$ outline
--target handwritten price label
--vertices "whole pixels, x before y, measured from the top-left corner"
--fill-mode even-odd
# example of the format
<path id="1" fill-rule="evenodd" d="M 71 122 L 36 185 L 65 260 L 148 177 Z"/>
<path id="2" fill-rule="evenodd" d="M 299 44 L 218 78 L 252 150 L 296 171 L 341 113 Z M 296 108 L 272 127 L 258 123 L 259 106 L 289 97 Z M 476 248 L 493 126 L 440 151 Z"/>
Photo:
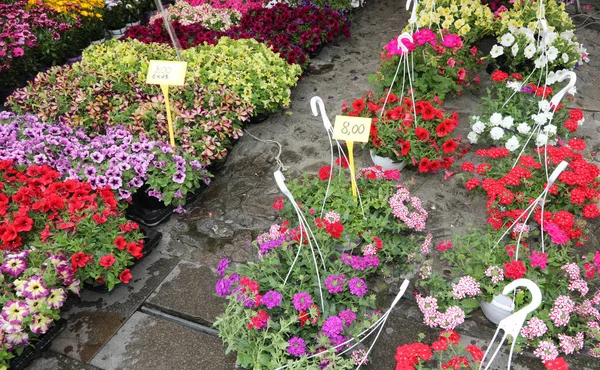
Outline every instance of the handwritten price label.
<path id="1" fill-rule="evenodd" d="M 150 60 L 146 83 L 150 84 L 171 85 L 180 86 L 184 84 L 187 67 L 187 62 L 172 61 Z"/>
<path id="2" fill-rule="evenodd" d="M 334 129 L 334 138 L 338 140 L 342 140 L 356 142 L 361 142 L 365 143 L 369 140 L 370 128 L 372 122 L 371 118 L 343 116 L 335 116 Z"/>

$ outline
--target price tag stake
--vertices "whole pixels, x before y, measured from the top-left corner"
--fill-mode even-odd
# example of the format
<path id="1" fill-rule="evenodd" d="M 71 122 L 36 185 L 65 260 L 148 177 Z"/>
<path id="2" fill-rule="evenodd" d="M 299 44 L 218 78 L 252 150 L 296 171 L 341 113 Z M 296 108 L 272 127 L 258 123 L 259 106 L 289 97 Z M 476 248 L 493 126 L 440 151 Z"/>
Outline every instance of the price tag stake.
<path id="1" fill-rule="evenodd" d="M 156 84 L 160 85 L 165 100 L 169 137 L 171 146 L 175 147 L 174 133 L 169 96 L 169 85 L 181 86 L 184 84 L 187 67 L 187 62 L 150 60 L 146 82 L 147 84 Z"/>
<path id="2" fill-rule="evenodd" d="M 343 116 L 335 116 L 334 129 L 334 138 L 337 140 L 345 140 L 348 150 L 349 160 L 349 164 L 351 175 L 352 191 L 355 201 L 357 201 L 357 190 L 353 151 L 354 142 L 356 141 L 365 143 L 369 140 L 370 128 L 372 122 L 371 118 Z"/>

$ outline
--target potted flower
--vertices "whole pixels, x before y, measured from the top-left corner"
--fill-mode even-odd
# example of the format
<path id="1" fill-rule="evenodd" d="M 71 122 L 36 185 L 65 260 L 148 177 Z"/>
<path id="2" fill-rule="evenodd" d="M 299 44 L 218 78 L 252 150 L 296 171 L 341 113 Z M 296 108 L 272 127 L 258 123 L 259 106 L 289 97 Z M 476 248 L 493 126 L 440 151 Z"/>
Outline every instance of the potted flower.
<path id="1" fill-rule="evenodd" d="M 60 318 L 60 309 L 66 300 L 68 291 L 79 294 L 79 281 L 74 276 L 74 272 L 70 262 L 65 254 L 59 251 L 53 252 L 45 252 L 36 248 L 19 251 L 3 250 L 0 259 L 1 285 L 3 294 L 0 300 L 3 341 L 3 345 L 0 349 L 0 365 L 6 368 L 11 367 L 25 366 L 28 357 L 25 352 L 34 352 L 30 344 L 34 344 L 35 350 L 41 350 L 49 345 L 54 337 L 60 332 L 62 325 Z"/>
<path id="2" fill-rule="evenodd" d="M 128 27 L 133 26 L 135 22 L 139 22 L 139 11 L 137 2 L 130 0 L 105 0 L 106 7 L 106 11 L 104 15 L 104 25 L 112 37 L 119 37 L 123 35 Z"/>
<path id="3" fill-rule="evenodd" d="M 567 109 L 560 103 L 557 107 L 553 107 L 550 101 L 555 91 L 556 86 L 539 86 L 532 83 L 524 85 L 522 75 L 517 73 L 510 75 L 504 71 L 498 70 L 492 74 L 493 88 L 489 93 L 490 97 L 486 98 L 480 106 L 480 115 L 471 117 L 471 132 L 467 135 L 471 143 L 486 142 L 493 144 L 499 147 L 504 147 L 510 151 L 519 151 L 524 145 L 528 145 L 540 147 L 548 143 L 553 144 L 567 140 L 585 121 L 581 109 Z M 564 71 L 548 74 L 548 84 L 555 84 L 557 79 Z M 505 103 L 510 100 L 510 105 Z"/>
<path id="4" fill-rule="evenodd" d="M 128 221 L 122 216 L 117 207 L 117 201 L 109 187 L 92 190 L 90 184 L 74 180 L 58 181 L 59 173 L 48 166 L 16 166 L 10 161 L 0 161 L 0 172 L 5 180 L 3 188 L 0 192 L 0 214 L 4 218 L 0 224 L 0 249 L 19 250 L 27 246 L 50 252 L 63 251 L 69 258 L 76 277 L 83 281 L 90 280 L 107 285 L 109 290 L 121 282 L 127 283 L 131 278 L 131 272 L 127 267 L 132 264 L 134 258 L 141 259 L 144 246 L 137 224 Z"/>
<path id="5" fill-rule="evenodd" d="M 407 67 L 415 71 L 405 70 L 406 65 L 400 62 L 402 50 L 398 43 L 397 38 L 392 39 L 385 47 L 380 57 L 380 70 L 370 77 L 371 82 L 377 82 L 381 91 L 389 88 L 398 95 L 408 95 L 411 85 L 414 91 L 415 98 L 424 99 L 432 99 L 436 96 L 443 101 L 448 93 L 461 94 L 463 89 L 479 82 L 479 77 L 474 75 L 480 60 L 477 54 L 477 48 L 467 46 L 459 35 L 443 31 L 439 33 L 433 31 L 429 28 L 423 28 L 412 35 L 414 43 L 405 38 L 402 42 L 408 51 L 406 57 L 411 59 Z M 408 76 L 412 77 L 412 86 L 408 81 L 402 82 Z"/>
<path id="6" fill-rule="evenodd" d="M 207 3 L 201 5 L 193 6 L 188 2 L 180 0 L 171 6 L 167 10 L 168 17 L 171 22 L 178 21 L 178 24 L 184 26 L 201 23 L 207 29 L 218 31 L 225 31 L 238 24 L 243 14 L 238 10 L 226 8 L 215 8 Z M 162 14 L 157 14 L 148 19 L 151 24 L 158 19 L 162 19 Z"/>
<path id="7" fill-rule="evenodd" d="M 462 157 L 468 150 L 468 145 L 464 144 L 459 136 L 451 136 L 452 132 L 458 127 L 459 121 L 456 112 L 449 114 L 445 112 L 434 102 L 423 100 L 418 100 L 413 104 L 413 100 L 407 97 L 401 99 L 391 92 L 386 98 L 378 98 L 372 92 L 368 92 L 363 98 L 356 99 L 351 105 L 345 104 L 342 108 L 342 113 L 353 116 L 369 117 L 373 119 L 369 141 L 365 147 L 370 149 L 372 157 L 378 156 L 390 159 L 394 162 L 415 166 L 423 173 L 436 172 L 441 168 L 449 168 L 457 158 Z"/>

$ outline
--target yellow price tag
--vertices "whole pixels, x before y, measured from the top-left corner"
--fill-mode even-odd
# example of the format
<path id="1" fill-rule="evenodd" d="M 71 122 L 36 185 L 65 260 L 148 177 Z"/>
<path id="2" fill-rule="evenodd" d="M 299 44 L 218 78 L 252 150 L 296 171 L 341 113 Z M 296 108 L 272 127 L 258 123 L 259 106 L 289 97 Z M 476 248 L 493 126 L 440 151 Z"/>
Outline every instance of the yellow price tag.
<path id="1" fill-rule="evenodd" d="M 365 143 L 369 140 L 370 128 L 372 122 L 371 118 L 344 116 L 339 115 L 335 117 L 334 128 L 334 138 L 338 140 L 342 140 L 354 142 L 361 142 Z"/>
<path id="2" fill-rule="evenodd" d="M 146 82 L 149 84 L 172 85 L 179 86 L 184 85 L 187 68 L 187 63 L 188 62 L 155 60 L 150 60 Z"/>

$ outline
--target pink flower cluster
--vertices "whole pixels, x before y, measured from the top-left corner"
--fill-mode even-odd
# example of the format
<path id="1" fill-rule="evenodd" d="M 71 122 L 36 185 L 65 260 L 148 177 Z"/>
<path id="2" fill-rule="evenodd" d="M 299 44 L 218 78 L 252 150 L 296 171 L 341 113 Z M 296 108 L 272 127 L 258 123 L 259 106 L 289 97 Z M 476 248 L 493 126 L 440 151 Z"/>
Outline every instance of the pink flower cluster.
<path id="1" fill-rule="evenodd" d="M 430 252 L 430 248 L 432 240 L 433 237 L 431 233 L 428 233 L 421 247 L 421 254 L 424 256 L 428 255 Z"/>
<path id="2" fill-rule="evenodd" d="M 185 0 L 193 6 L 198 6 L 204 4 L 210 4 L 213 8 L 224 9 L 229 9 L 236 10 L 244 14 L 255 9 L 259 9 L 263 7 L 263 1 L 241 0 Z"/>
<path id="3" fill-rule="evenodd" d="M 563 334 L 558 334 L 560 341 L 560 345 L 561 351 L 568 355 L 568 354 L 572 354 L 578 352 L 583 348 L 584 340 L 584 333 L 580 332 L 573 337 Z"/>
<path id="4" fill-rule="evenodd" d="M 452 284 L 452 293 L 455 298 L 460 300 L 466 297 L 474 297 L 483 293 L 480 288 L 480 284 L 472 277 L 467 275 L 460 278 L 458 284 Z"/>
<path id="5" fill-rule="evenodd" d="M 486 276 L 490 277 L 493 283 L 497 283 L 504 280 L 504 271 L 501 267 L 495 266 L 490 266 L 485 272 Z"/>
<path id="6" fill-rule="evenodd" d="M 538 348 L 534 351 L 534 355 L 539 358 L 543 361 L 548 361 L 556 359 L 558 356 L 558 350 L 556 346 L 552 342 L 546 341 L 542 341 L 538 344 Z"/>
<path id="7" fill-rule="evenodd" d="M 548 330 L 548 328 L 544 321 L 536 317 L 532 317 L 528 322 L 528 324 L 521 329 L 521 334 L 524 338 L 532 340 L 536 338 L 544 335 Z"/>
<path id="8" fill-rule="evenodd" d="M 451 330 L 464 322 L 465 314 L 461 308 L 457 306 L 452 306 L 447 309 L 445 313 L 438 311 L 437 299 L 433 297 L 423 297 L 417 293 L 416 298 L 419 308 L 424 316 L 424 323 L 432 328 L 439 327 L 444 329 Z"/>
<path id="9" fill-rule="evenodd" d="M 410 196 L 410 192 L 404 186 L 398 186 L 397 192 L 389 200 L 389 204 L 395 217 L 399 218 L 402 221 L 411 229 L 417 231 L 424 231 L 428 213 L 422 206 L 420 198 Z M 409 204 L 412 209 L 409 209 Z"/>
<path id="10" fill-rule="evenodd" d="M 558 327 L 565 326 L 569 323 L 570 319 L 570 315 L 575 309 L 575 304 L 570 297 L 566 296 L 560 296 L 554 301 L 554 306 L 550 312 L 549 317 L 553 320 L 554 325 Z"/>

